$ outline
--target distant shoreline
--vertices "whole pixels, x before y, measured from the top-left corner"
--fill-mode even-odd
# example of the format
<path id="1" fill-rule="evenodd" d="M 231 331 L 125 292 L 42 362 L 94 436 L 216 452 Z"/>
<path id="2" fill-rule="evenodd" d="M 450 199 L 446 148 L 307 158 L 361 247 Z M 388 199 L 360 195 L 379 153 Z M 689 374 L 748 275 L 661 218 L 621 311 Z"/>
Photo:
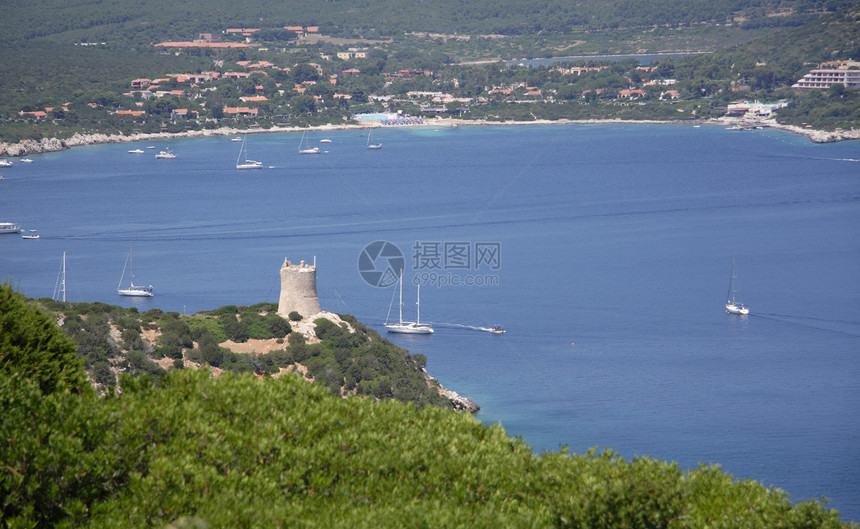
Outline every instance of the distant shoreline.
<path id="1" fill-rule="evenodd" d="M 248 134 L 298 132 L 307 131 L 359 130 L 384 127 L 376 123 L 363 124 L 325 125 L 314 127 L 274 127 L 266 129 L 238 129 L 230 127 L 177 133 L 144 133 L 128 135 L 114 134 L 76 134 L 66 139 L 51 138 L 39 140 L 26 140 L 16 143 L 0 142 L 0 157 L 17 157 L 52 152 L 57 152 L 79 146 L 114 143 L 126 143 L 184 138 L 190 138 L 243 135 Z M 540 125 L 617 124 L 715 125 L 720 126 L 749 126 L 779 129 L 806 136 L 815 143 L 825 143 L 860 139 L 860 129 L 824 131 L 779 124 L 772 120 L 756 122 L 727 118 L 676 121 L 662 120 L 636 120 L 604 119 L 570 120 L 496 121 L 445 118 L 441 119 L 430 119 L 421 124 L 386 126 L 384 128 L 415 127 Z"/>

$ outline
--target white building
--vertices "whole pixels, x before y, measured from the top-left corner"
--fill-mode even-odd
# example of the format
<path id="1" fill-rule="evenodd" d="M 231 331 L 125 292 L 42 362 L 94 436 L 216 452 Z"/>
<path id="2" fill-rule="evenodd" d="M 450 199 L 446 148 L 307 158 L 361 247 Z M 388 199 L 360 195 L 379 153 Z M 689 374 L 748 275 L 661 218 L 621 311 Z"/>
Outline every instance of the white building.
<path id="1" fill-rule="evenodd" d="M 860 88 L 860 62 L 848 60 L 848 61 L 823 62 L 818 69 L 813 70 L 795 83 L 791 88 L 808 89 L 826 89 L 835 84 L 841 83 L 847 88 Z"/>

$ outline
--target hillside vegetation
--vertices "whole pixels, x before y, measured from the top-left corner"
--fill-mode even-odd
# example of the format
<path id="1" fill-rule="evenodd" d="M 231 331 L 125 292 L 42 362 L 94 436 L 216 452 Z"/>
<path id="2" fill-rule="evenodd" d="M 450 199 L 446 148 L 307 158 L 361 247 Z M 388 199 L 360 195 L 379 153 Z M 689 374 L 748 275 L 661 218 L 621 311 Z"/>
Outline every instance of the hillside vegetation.
<path id="1" fill-rule="evenodd" d="M 742 0 L 581 0 L 574 2 L 563 0 L 542 0 L 530 2 L 507 0 L 442 0 L 434 2 L 387 0 L 359 3 L 348 0 L 331 0 L 324 2 L 282 2 L 266 0 L 239 3 L 219 0 L 183 4 L 180 10 L 169 0 L 148 0 L 140 2 L 120 2 L 93 0 L 72 3 L 60 0 L 45 0 L 38 2 L 17 2 L 4 8 L 4 21 L 0 24 L 2 40 L 23 40 L 49 37 L 65 41 L 82 40 L 93 42 L 116 40 L 139 43 L 188 38 L 202 32 L 218 32 L 233 27 L 275 27 L 288 25 L 319 26 L 324 33 L 347 37 L 357 32 L 368 38 L 375 35 L 389 36 L 410 31 L 426 31 L 439 33 L 516 35 L 541 32 L 568 33 L 577 28 L 596 30 L 614 28 L 705 23 L 738 23 L 751 27 L 800 24 L 821 12 L 838 10 L 852 5 L 851 0 L 762 0 L 755 2 Z"/>
<path id="2" fill-rule="evenodd" d="M 140 3 L 108 2 L 62 3 L 52 0 L 44 3 L 11 5 L 0 19 L 0 42 L 4 51 L 4 74 L 0 79 L 0 144 L 101 133 L 125 136 L 223 128 L 263 128 L 349 123 L 354 112 L 396 112 L 428 119 L 441 115 L 490 120 L 580 119 L 685 120 L 724 116 L 729 103 L 737 100 L 788 101 L 789 107 L 776 115 L 779 122 L 825 130 L 857 128 L 860 118 L 860 97 L 855 89 L 822 94 L 791 89 L 791 85 L 821 62 L 860 58 L 860 7 L 849 1 L 780 0 L 751 3 L 738 0 L 719 0 L 714 2 L 658 1 L 492 3 L 488 0 L 451 3 L 406 2 L 395 7 L 388 1 L 346 7 L 339 1 L 297 4 L 262 1 L 231 5 L 221 0 L 172 9 L 161 0 L 146 0 Z M 522 58 L 704 52 L 675 58 L 663 57 L 643 70 L 637 61 L 574 61 L 562 67 L 605 67 L 608 71 L 561 73 L 554 67 L 526 68 L 516 65 Z M 203 33 L 241 48 L 156 47 L 156 42 L 197 40 Z M 315 23 L 312 34 L 283 29 L 293 24 L 306 28 Z M 257 30 L 243 35 L 224 31 L 243 27 Z"/>
<path id="3" fill-rule="evenodd" d="M 0 437 L 0 519 L 6 527 L 302 527 L 352 528 L 451 527 L 730 528 L 855 528 L 816 500 L 792 505 L 784 492 L 750 481 L 737 481 L 714 466 L 684 472 L 675 464 L 640 457 L 628 462 L 607 449 L 574 456 L 566 452 L 535 454 L 526 444 L 507 435 L 499 425 L 486 427 L 472 417 L 436 407 L 365 398 L 340 399 L 321 385 L 307 383 L 293 375 L 276 379 L 237 374 L 212 378 L 203 370 L 176 370 L 158 378 L 122 376 L 121 391 L 109 391 L 102 397 L 80 385 L 81 367 L 68 359 L 69 343 L 48 314 L 5 285 L 0 286 Z"/>
<path id="4" fill-rule="evenodd" d="M 72 339 L 89 378 L 103 392 L 117 386 L 119 374 L 158 379 L 171 370 L 201 368 L 219 373 L 254 374 L 261 376 L 278 376 L 289 371 L 297 371 L 338 396 L 356 395 L 450 408 L 451 403 L 440 395 L 438 382 L 429 378 L 423 370 L 427 359 L 422 355 L 412 355 L 349 315 L 321 317 L 313 321 L 304 321 L 297 313 L 291 322 L 277 314 L 277 304 L 262 303 L 249 307 L 232 305 L 190 316 L 153 309 L 141 314 L 137 310 L 101 303 L 63 303 L 42 298 L 38 304 L 49 310 L 65 335 Z"/>

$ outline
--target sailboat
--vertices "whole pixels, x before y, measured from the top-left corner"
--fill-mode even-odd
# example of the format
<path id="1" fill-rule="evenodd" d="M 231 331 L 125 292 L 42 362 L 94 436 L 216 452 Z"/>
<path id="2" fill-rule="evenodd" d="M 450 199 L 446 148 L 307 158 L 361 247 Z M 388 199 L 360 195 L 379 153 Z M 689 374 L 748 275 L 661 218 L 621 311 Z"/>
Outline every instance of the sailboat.
<path id="1" fill-rule="evenodd" d="M 727 302 L 725 306 L 726 312 L 730 314 L 743 315 L 749 314 L 749 310 L 737 297 L 737 278 L 735 272 L 735 262 L 733 257 L 732 262 L 732 271 L 727 298 Z"/>
<path id="2" fill-rule="evenodd" d="M 298 152 L 301 154 L 319 154 L 320 152 L 319 147 L 313 147 L 307 146 L 303 147 L 305 138 L 305 134 L 304 131 L 301 139 Z"/>
<path id="3" fill-rule="evenodd" d="M 133 268 L 132 249 L 130 249 L 117 290 L 117 293 L 122 296 L 145 297 L 153 297 L 153 289 L 152 285 L 146 287 L 133 285 Z M 126 267 L 129 269 L 130 275 L 130 282 L 129 287 L 125 289 L 121 288 L 125 273 Z"/>
<path id="4" fill-rule="evenodd" d="M 367 148 L 370 149 L 380 149 L 382 148 L 382 144 L 381 142 L 377 143 L 372 143 L 371 139 L 372 135 L 372 131 L 368 132 L 367 144 Z"/>
<path id="5" fill-rule="evenodd" d="M 416 322 L 403 321 L 402 310 L 403 305 L 402 298 L 402 269 L 399 280 L 399 319 L 398 323 L 385 323 L 384 326 L 390 333 L 417 334 L 431 334 L 435 331 L 428 325 L 422 325 L 420 322 L 420 283 L 418 286 L 418 295 L 416 303 L 417 309 L 417 315 Z"/>
<path id="6" fill-rule="evenodd" d="M 66 253 L 64 250 L 60 270 L 52 297 L 53 301 L 59 301 L 66 302 Z"/>
<path id="7" fill-rule="evenodd" d="M 246 142 L 246 138 L 242 138 L 242 143 L 236 163 L 236 169 L 261 169 L 263 166 L 262 162 L 258 161 L 251 160 L 246 158 L 242 162 L 243 154 L 247 157 Z"/>

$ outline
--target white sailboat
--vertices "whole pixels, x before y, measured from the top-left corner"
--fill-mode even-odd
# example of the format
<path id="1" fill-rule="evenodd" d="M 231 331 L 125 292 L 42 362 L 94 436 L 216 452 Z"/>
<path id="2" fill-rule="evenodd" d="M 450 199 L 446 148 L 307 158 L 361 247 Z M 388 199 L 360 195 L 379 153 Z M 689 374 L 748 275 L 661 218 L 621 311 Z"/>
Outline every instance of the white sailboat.
<path id="1" fill-rule="evenodd" d="M 367 148 L 370 149 L 377 150 L 375 149 L 380 149 L 382 148 L 382 144 L 381 142 L 373 143 L 371 140 L 372 135 L 372 131 L 368 132 L 367 144 Z"/>
<path id="2" fill-rule="evenodd" d="M 737 278 L 735 272 L 735 262 L 733 257 L 732 264 L 732 271 L 728 293 L 727 300 L 725 307 L 727 313 L 739 315 L 748 315 L 749 311 L 748 307 L 744 306 L 743 302 L 738 299 L 737 292 Z"/>
<path id="3" fill-rule="evenodd" d="M 242 143 L 236 163 L 236 169 L 261 169 L 263 166 L 262 162 L 258 161 L 251 160 L 246 158 L 242 162 L 243 156 L 247 157 L 246 142 L 246 138 L 243 138 Z"/>
<path id="4" fill-rule="evenodd" d="M 315 147 L 305 146 L 305 134 L 304 131 L 301 139 L 298 152 L 301 154 L 320 154 L 320 147 Z"/>
<path id="5" fill-rule="evenodd" d="M 417 302 L 416 300 L 417 312 L 417 317 L 415 322 L 403 321 L 402 310 L 403 305 L 402 298 L 402 269 L 399 280 L 399 318 L 398 323 L 385 323 L 384 326 L 390 333 L 417 334 L 431 334 L 435 331 L 428 325 L 420 323 L 420 284 L 418 285 Z"/>
<path id="6" fill-rule="evenodd" d="M 52 297 L 53 301 L 59 301 L 66 302 L 66 253 L 64 250 L 61 265 L 54 291 Z"/>
<path id="7" fill-rule="evenodd" d="M 117 293 L 122 296 L 143 297 L 153 297 L 153 288 L 151 284 L 147 287 L 133 285 L 133 266 L 132 249 L 130 249 L 117 290 Z M 125 273 L 126 267 L 129 269 L 130 275 L 130 282 L 129 287 L 125 289 L 121 288 Z"/>

